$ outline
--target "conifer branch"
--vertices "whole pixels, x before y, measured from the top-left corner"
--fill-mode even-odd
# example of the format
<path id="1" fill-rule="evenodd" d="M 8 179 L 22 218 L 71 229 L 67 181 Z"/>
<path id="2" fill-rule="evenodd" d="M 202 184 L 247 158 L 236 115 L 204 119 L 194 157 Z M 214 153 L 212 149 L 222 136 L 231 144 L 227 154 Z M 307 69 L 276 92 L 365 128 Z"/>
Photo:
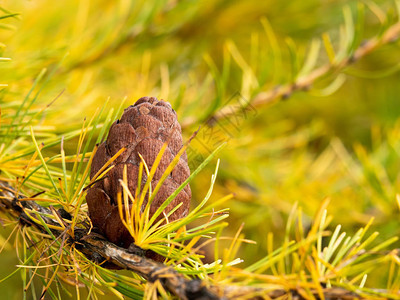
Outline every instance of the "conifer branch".
<path id="1" fill-rule="evenodd" d="M 189 279 L 184 276 L 171 267 L 165 265 L 154 261 L 140 254 L 140 251 L 135 251 L 119 247 L 108 241 L 98 234 L 90 233 L 88 229 L 79 228 L 75 228 L 66 232 L 62 232 L 52 229 L 52 233 L 57 237 L 66 233 L 68 237 L 69 244 L 72 245 L 83 253 L 90 259 L 100 264 L 106 260 L 106 263 L 115 267 L 130 270 L 140 275 L 149 282 L 154 282 L 158 281 L 165 289 L 180 299 L 201 299 L 205 300 L 230 299 L 237 299 L 241 297 L 247 297 L 251 294 L 253 299 L 275 299 L 289 294 L 298 299 L 305 299 L 306 296 L 302 294 L 301 290 L 291 289 L 287 290 L 283 289 L 278 289 L 272 290 L 258 287 L 234 285 L 209 285 L 199 279 Z M 43 233 L 48 233 L 43 226 L 32 221 L 25 210 L 31 210 L 36 211 L 42 214 L 42 218 L 47 225 L 58 225 L 55 221 L 45 216 L 52 214 L 51 209 L 42 206 L 31 200 L 21 200 L 25 197 L 20 196 L 16 197 L 16 192 L 6 181 L 0 181 L 0 209 L 4 212 L 11 215 L 23 225 L 34 226 Z M 325 299 L 363 299 L 363 297 L 353 291 L 349 291 L 343 288 L 327 288 L 323 290 Z M 311 292 L 318 298 L 319 294 L 316 290 Z"/>
<path id="2" fill-rule="evenodd" d="M 398 41 L 400 36 L 400 22 L 397 22 L 389 27 L 384 33 L 364 42 L 356 49 L 340 60 L 329 63 L 315 69 L 306 75 L 297 78 L 294 82 L 283 85 L 279 85 L 269 90 L 260 92 L 253 97 L 246 105 L 250 105 L 254 108 L 258 108 L 282 100 L 288 99 L 295 92 L 309 90 L 316 81 L 331 73 L 339 73 L 345 68 L 358 61 L 380 47 L 384 45 Z M 217 121 L 236 114 L 246 107 L 241 107 L 235 104 L 221 107 L 213 115 L 208 118 Z M 193 124 L 198 120 L 190 117 L 182 122 L 182 128 L 185 128 Z"/>

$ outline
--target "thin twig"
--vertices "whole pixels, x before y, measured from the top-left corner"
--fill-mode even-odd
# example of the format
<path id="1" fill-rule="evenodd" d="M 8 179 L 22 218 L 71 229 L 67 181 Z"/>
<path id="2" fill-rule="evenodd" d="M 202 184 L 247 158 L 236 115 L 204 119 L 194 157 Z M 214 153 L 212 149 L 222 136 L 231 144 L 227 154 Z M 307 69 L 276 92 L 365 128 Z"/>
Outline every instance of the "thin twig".
<path id="1" fill-rule="evenodd" d="M 295 81 L 289 84 L 281 85 L 275 87 L 267 91 L 260 92 L 253 97 L 247 104 L 255 108 L 261 107 L 265 105 L 289 98 L 294 92 L 307 90 L 313 85 L 315 81 L 330 73 L 339 72 L 367 55 L 382 46 L 392 42 L 398 41 L 400 34 L 400 21 L 391 26 L 380 36 L 375 37 L 361 44 L 358 48 L 354 50 L 353 54 L 346 57 L 341 60 L 334 63 L 328 63 L 314 70 L 305 76 L 297 78 Z M 241 107 L 235 104 L 222 107 L 207 119 L 212 119 L 216 121 L 223 119 L 236 114 L 241 110 L 245 109 L 245 107 Z M 195 117 L 189 117 L 181 123 L 183 129 L 194 124 L 198 121 Z"/>

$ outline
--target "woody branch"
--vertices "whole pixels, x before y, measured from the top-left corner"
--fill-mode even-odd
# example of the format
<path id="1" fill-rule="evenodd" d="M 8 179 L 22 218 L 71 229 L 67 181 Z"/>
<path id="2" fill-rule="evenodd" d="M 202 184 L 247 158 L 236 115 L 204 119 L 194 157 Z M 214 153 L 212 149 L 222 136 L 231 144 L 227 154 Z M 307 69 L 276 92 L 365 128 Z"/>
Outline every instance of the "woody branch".
<path id="1" fill-rule="evenodd" d="M 150 282 L 154 282 L 159 281 L 164 288 L 180 299 L 207 299 L 211 300 L 224 299 L 235 299 L 239 297 L 251 294 L 258 294 L 260 299 L 273 299 L 281 297 L 288 293 L 303 298 L 295 289 L 291 290 L 278 289 L 270 290 L 248 286 L 218 285 L 207 285 L 199 279 L 188 279 L 171 267 L 134 253 L 127 249 L 119 247 L 103 238 L 97 234 L 89 233 L 89 229 L 75 228 L 69 232 L 74 232 L 73 236 L 67 232 L 69 245 L 75 244 L 89 259 L 100 258 L 121 268 L 133 271 L 140 275 L 146 280 Z M 21 195 L 17 199 L 15 190 L 5 181 L 0 181 L 0 209 L 14 218 L 19 220 L 20 224 L 27 226 L 33 226 L 41 232 L 46 233 L 46 229 L 41 225 L 33 222 L 26 210 L 31 211 L 36 211 L 42 214 L 42 218 L 47 225 L 58 225 L 55 221 L 45 215 L 52 215 L 51 209 L 42 206 L 31 200 L 25 200 L 21 201 Z M 329 288 L 324 290 L 325 298 L 334 299 L 362 299 L 362 297 L 356 293 L 339 288 Z M 59 236 L 66 233 L 52 229 L 55 237 Z M 317 290 L 314 295 L 318 295 Z"/>

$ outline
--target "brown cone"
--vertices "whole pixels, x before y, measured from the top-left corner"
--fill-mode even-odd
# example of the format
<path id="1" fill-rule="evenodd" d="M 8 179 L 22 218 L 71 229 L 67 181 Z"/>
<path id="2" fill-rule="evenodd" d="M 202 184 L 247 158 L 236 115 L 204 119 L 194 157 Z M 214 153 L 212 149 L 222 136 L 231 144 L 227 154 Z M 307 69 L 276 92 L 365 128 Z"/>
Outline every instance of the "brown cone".
<path id="1" fill-rule="evenodd" d="M 111 127 L 106 141 L 99 145 L 91 167 L 90 178 L 92 179 L 105 163 L 122 148 L 127 148 L 112 164 L 114 168 L 110 170 L 103 180 L 98 182 L 88 190 L 86 198 L 89 210 L 89 216 L 96 231 L 100 233 L 110 241 L 126 249 L 134 241 L 128 231 L 122 223 L 118 211 L 116 194 L 121 190 L 120 182 L 121 181 L 125 164 L 127 168 L 127 174 L 128 186 L 132 195 L 135 195 L 138 178 L 138 171 L 141 160 L 138 154 L 142 156 L 150 170 L 164 142 L 168 141 L 168 146 L 163 156 L 152 181 L 153 190 L 166 169 L 183 145 L 180 125 L 177 119 L 176 113 L 168 102 L 158 100 L 154 97 L 142 97 L 133 105 L 126 108 L 120 120 L 115 121 Z M 175 168 L 169 175 L 158 192 L 150 208 L 150 218 L 157 209 L 190 175 L 186 153 L 184 153 Z M 182 202 L 182 206 L 168 218 L 170 222 L 181 218 L 187 215 L 190 206 L 191 192 L 188 184 L 165 209 L 166 214 Z M 142 188 L 145 182 L 143 177 Z"/>

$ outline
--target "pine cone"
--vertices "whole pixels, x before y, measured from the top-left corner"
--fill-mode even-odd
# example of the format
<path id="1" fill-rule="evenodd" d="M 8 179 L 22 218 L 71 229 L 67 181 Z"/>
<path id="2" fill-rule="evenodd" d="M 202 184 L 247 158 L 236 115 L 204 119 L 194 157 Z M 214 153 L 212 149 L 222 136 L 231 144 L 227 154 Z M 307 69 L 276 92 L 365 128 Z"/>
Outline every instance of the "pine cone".
<path id="1" fill-rule="evenodd" d="M 119 181 L 123 175 L 124 166 L 127 166 L 127 181 L 130 192 L 134 195 L 138 184 L 138 171 L 141 160 L 138 154 L 141 154 L 150 170 L 164 142 L 168 141 L 168 146 L 163 156 L 152 181 L 152 188 L 154 189 L 165 170 L 181 148 L 182 144 L 181 127 L 177 120 L 176 113 L 168 102 L 159 101 L 154 97 L 142 97 L 133 105 L 126 108 L 121 118 L 112 124 L 106 141 L 99 145 L 92 162 L 90 176 L 91 180 L 106 162 L 122 148 L 127 148 L 113 163 L 114 167 L 110 170 L 103 180 L 98 182 L 88 190 L 86 198 L 89 210 L 89 216 L 96 231 L 102 234 L 110 241 L 122 247 L 127 248 L 134 242 L 132 237 L 121 221 L 117 204 L 117 194 L 122 190 Z M 180 158 L 179 162 L 169 175 L 156 195 L 150 207 L 150 218 L 158 208 L 189 176 L 190 172 L 187 162 L 187 156 L 185 152 Z M 169 221 L 174 221 L 187 215 L 189 208 L 191 196 L 191 191 L 188 184 L 165 209 L 165 213 L 169 212 L 180 203 L 184 204 L 169 217 Z M 146 181 L 146 175 L 143 171 L 141 191 Z"/>

